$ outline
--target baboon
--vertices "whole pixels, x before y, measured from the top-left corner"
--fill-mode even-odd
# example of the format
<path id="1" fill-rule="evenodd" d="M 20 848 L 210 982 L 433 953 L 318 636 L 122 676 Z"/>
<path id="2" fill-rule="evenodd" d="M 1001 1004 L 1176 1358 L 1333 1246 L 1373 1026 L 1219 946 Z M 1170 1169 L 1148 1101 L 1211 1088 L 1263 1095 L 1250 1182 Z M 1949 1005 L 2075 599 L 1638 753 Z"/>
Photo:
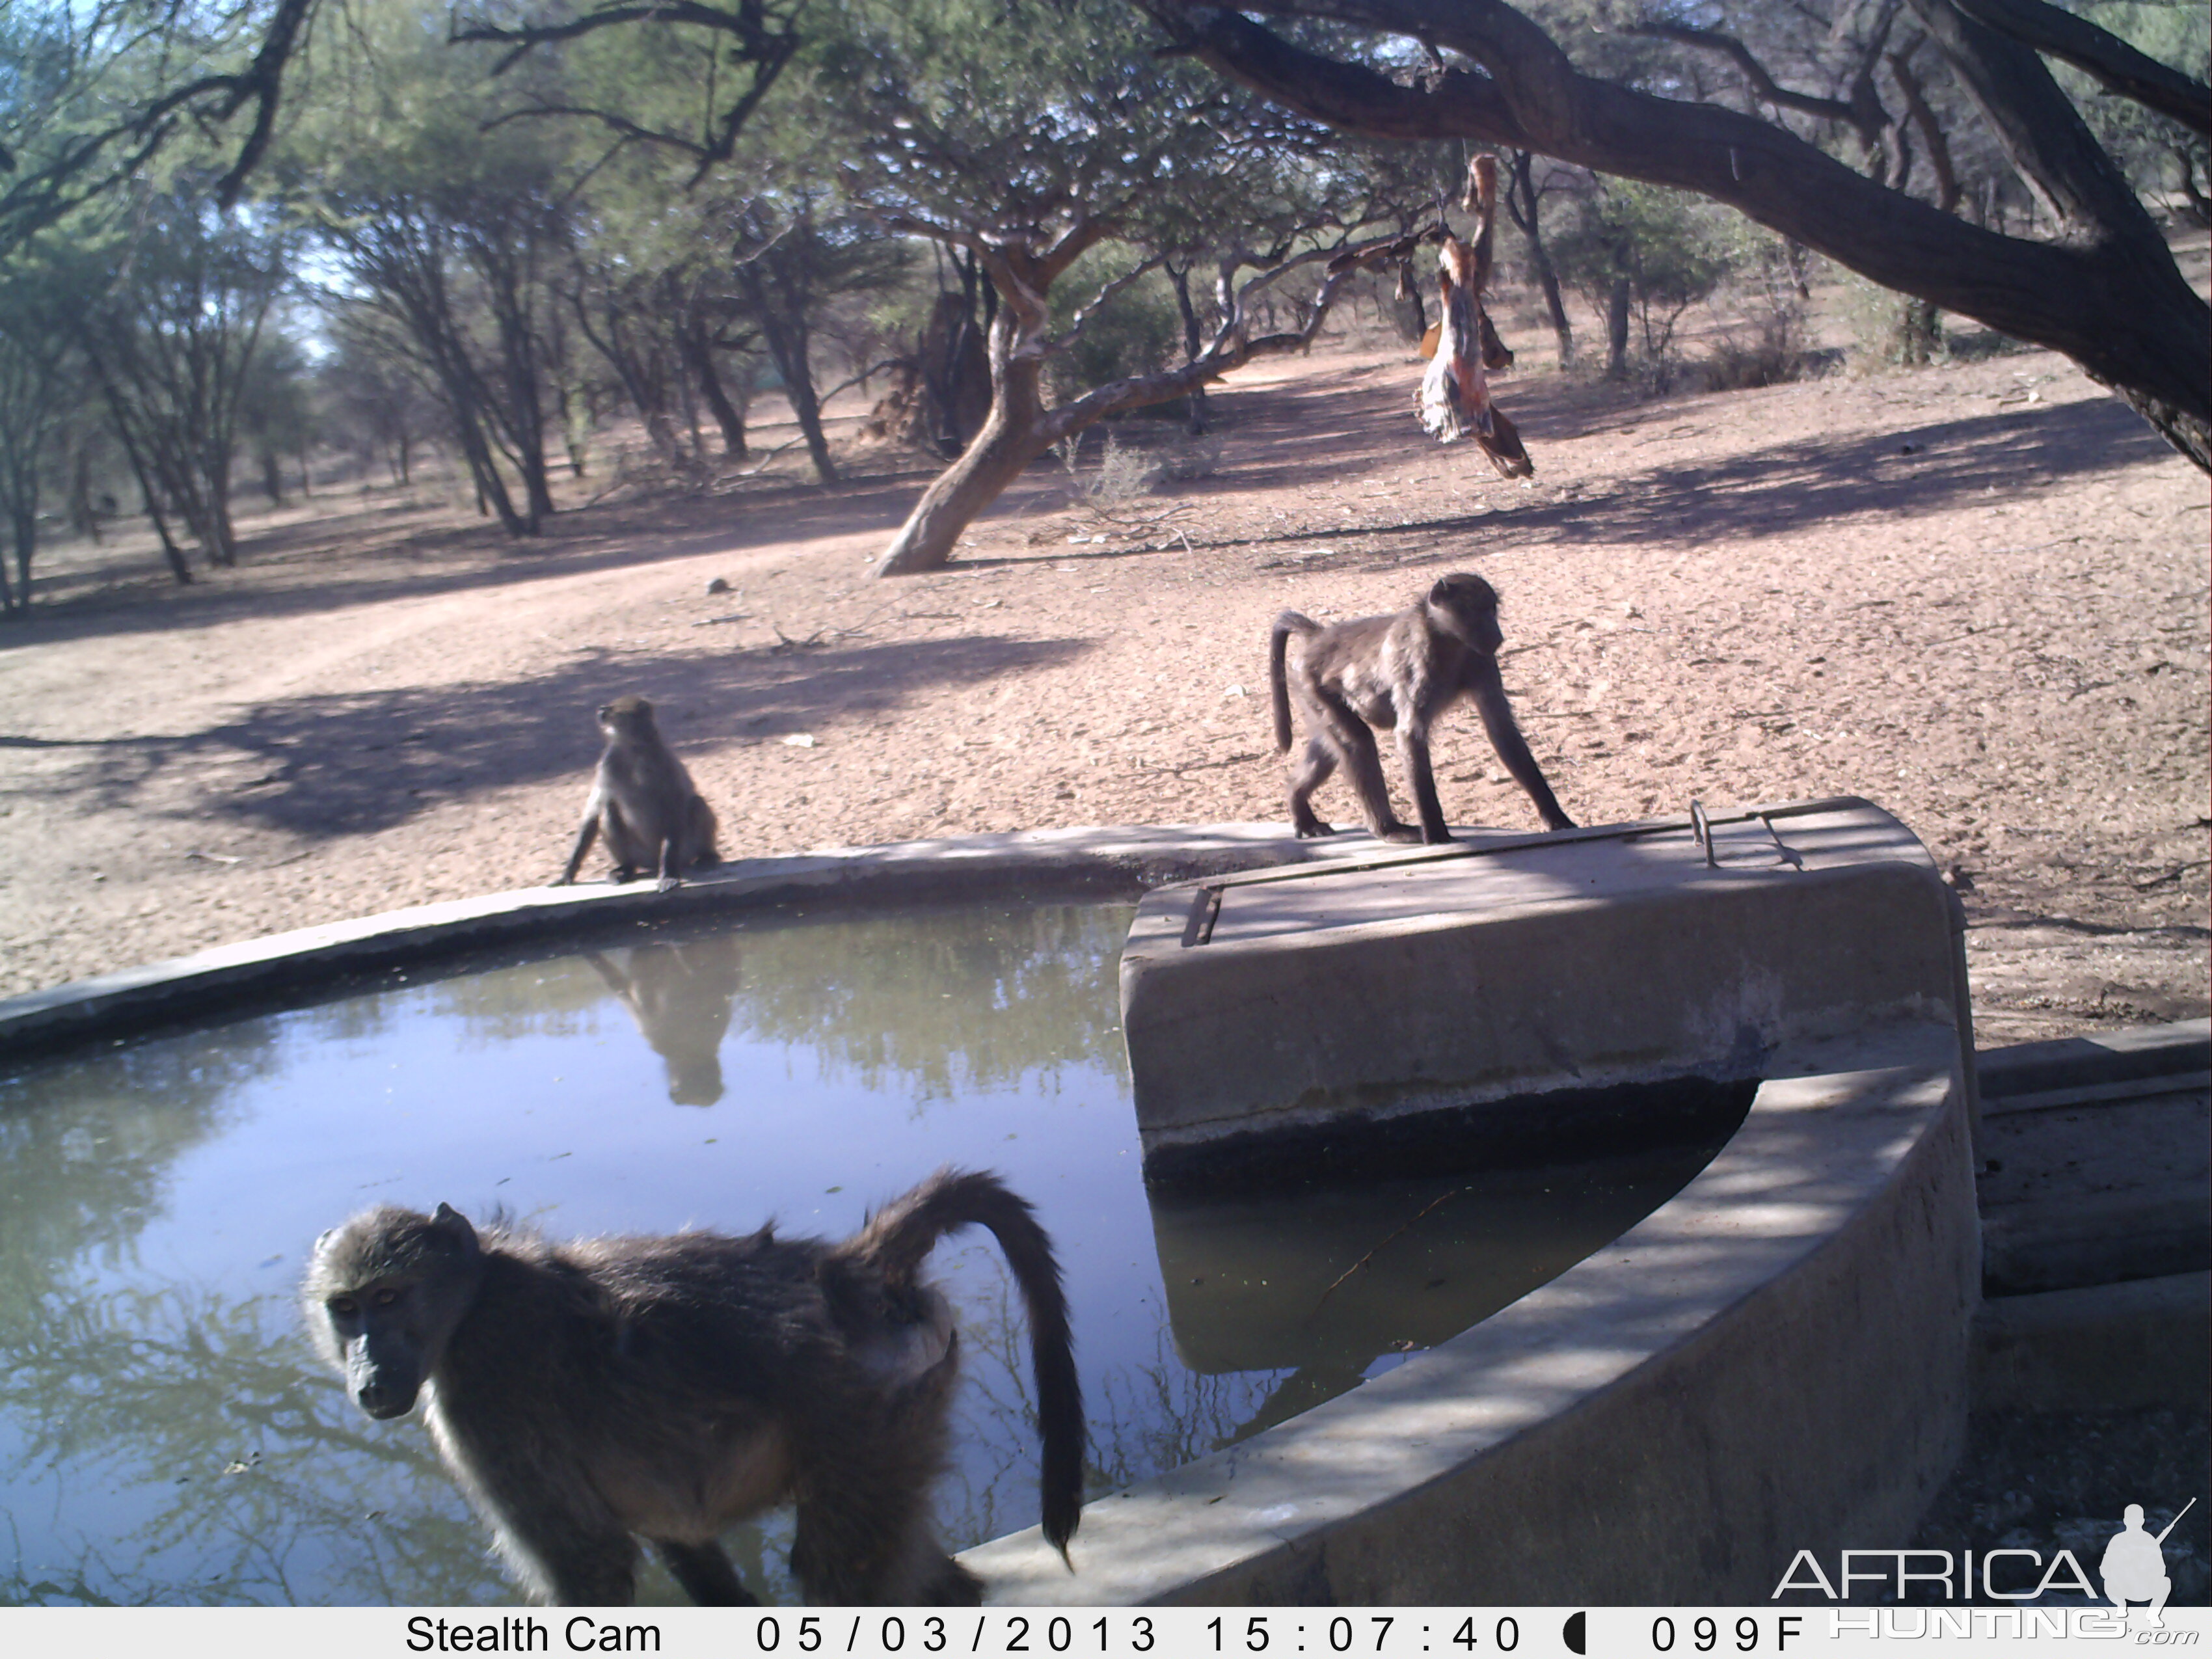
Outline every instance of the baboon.
<path id="1" fill-rule="evenodd" d="M 1334 833 L 1310 807 L 1312 793 L 1342 764 L 1370 831 L 1381 840 L 1437 844 L 1450 841 L 1433 781 L 1428 740 L 1431 724 L 1462 696 L 1473 697 L 1498 757 L 1534 802 L 1547 830 L 1571 828 L 1518 729 L 1501 680 L 1496 654 L 1502 641 L 1496 592 L 1480 575 L 1459 572 L 1440 578 L 1422 599 L 1403 611 L 1321 626 L 1298 612 L 1285 610 L 1275 621 L 1269 646 L 1276 749 L 1287 753 L 1291 743 L 1291 692 L 1295 688 L 1309 738 L 1287 791 L 1295 833 L 1303 839 Z M 1419 831 L 1399 822 L 1392 811 L 1371 727 L 1393 732 L 1420 821 Z M 1285 647 L 1292 634 L 1304 641 L 1299 662 L 1286 672 Z"/>
<path id="2" fill-rule="evenodd" d="M 1030 1206 L 991 1174 L 942 1170 L 878 1212 L 845 1242 L 694 1233 L 550 1243 L 497 1220 L 482 1233 L 445 1204 L 432 1216 L 384 1206 L 319 1238 L 303 1285 L 304 1310 L 319 1346 L 362 1410 L 375 1419 L 404 1416 L 421 1395 L 439 1450 L 512 1567 L 536 1594 L 559 1604 L 626 1604 L 634 1598 L 638 1536 L 650 1541 L 688 1595 L 701 1604 L 753 1605 L 717 1539 L 723 1528 L 789 1500 L 797 1505 L 791 1571 L 811 1601 L 976 1605 L 982 1585 L 933 1539 L 927 1506 L 946 1449 L 959 1346 L 949 1301 L 921 1272 L 937 1240 L 972 1224 L 989 1228 L 1003 1249 L 1028 1309 L 1042 1449 L 1042 1530 L 1064 1556 L 1081 1510 L 1082 1405 L 1058 1267 Z"/>
<path id="3" fill-rule="evenodd" d="M 661 891 L 678 885 L 685 869 L 717 864 L 715 816 L 696 790 L 688 772 L 658 732 L 652 703 L 641 696 L 626 694 L 599 708 L 596 719 L 608 742 L 599 760 L 576 842 L 558 885 L 574 883 L 595 836 L 603 833 L 615 864 L 613 879 L 625 883 L 647 872 L 657 872 Z"/>

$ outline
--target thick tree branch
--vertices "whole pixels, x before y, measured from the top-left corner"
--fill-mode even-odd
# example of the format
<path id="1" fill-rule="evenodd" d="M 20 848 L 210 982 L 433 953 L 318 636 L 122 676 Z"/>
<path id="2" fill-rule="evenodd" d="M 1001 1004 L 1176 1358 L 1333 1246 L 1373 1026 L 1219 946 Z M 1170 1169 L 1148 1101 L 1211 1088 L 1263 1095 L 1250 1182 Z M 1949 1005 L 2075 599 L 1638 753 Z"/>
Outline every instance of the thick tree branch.
<path id="1" fill-rule="evenodd" d="M 1978 21 L 2025 45 L 2079 68 L 2110 90 L 2190 127 L 2199 135 L 2212 137 L 2212 88 L 2150 58 L 2093 23 L 2042 0 L 1959 0 L 1960 9 Z"/>
<path id="2" fill-rule="evenodd" d="M 1147 0 L 1176 40 L 1216 68 L 1305 116 L 1345 131 L 1385 138 L 1454 137 L 1527 149 L 1598 171 L 1694 191 L 1725 204 L 1882 285 L 2064 353 L 2125 398 L 2195 463 L 2212 471 L 2212 313 L 2182 279 L 2154 225 L 2033 52 L 1967 20 L 1946 0 L 1908 1 L 1977 95 L 2006 111 L 1999 137 L 2063 191 L 2074 237 L 2064 246 L 2010 238 L 1960 220 L 1862 175 L 1776 125 L 1721 106 L 1668 100 L 1581 76 L 1543 30 L 1500 0 L 1279 0 L 1252 9 L 1331 18 L 1437 41 L 1474 59 L 1482 75 L 1452 69 L 1415 88 L 1294 46 L 1240 14 L 1174 0 Z"/>
<path id="3" fill-rule="evenodd" d="M 76 206 L 138 173 L 187 124 L 204 129 L 227 124 L 251 102 L 255 118 L 235 157 L 214 189 L 216 200 L 226 210 L 234 205 L 248 177 L 263 159 L 273 134 L 284 71 L 319 0 L 279 0 L 253 59 L 239 73 L 201 75 L 161 94 L 106 126 L 66 141 L 52 159 L 22 171 L 23 158 L 0 149 L 0 173 L 20 173 L 0 199 L 0 257 Z"/>

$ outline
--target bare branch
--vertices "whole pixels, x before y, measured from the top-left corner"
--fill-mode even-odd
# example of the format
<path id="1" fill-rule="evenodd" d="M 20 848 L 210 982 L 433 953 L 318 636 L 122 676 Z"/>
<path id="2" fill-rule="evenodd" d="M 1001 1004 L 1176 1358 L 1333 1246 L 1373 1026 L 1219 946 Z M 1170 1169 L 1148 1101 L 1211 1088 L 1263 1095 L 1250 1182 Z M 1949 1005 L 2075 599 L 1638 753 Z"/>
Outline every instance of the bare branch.
<path id="1" fill-rule="evenodd" d="M 1627 32 L 1716 52 L 1729 58 L 1750 84 L 1754 94 L 1766 103 L 1824 119 L 1856 125 L 1858 113 L 1844 100 L 1800 93 L 1781 86 L 1740 39 L 1716 31 L 1655 21 L 1638 23 Z"/>
<path id="2" fill-rule="evenodd" d="M 536 46 L 571 40 L 602 29 L 637 23 L 696 27 L 732 40 L 723 61 L 750 68 L 744 90 L 726 107 L 710 113 L 705 140 L 647 127 L 608 110 L 539 104 L 519 114 L 577 116 L 598 121 L 629 140 L 671 149 L 695 158 L 694 184 L 734 154 L 736 142 L 747 121 L 803 44 L 797 25 L 806 0 L 771 6 L 766 0 L 735 0 L 727 7 L 703 3 L 703 0 L 607 0 L 592 9 L 561 23 L 511 27 L 485 23 L 464 23 L 457 13 L 449 29 L 449 42 L 505 45 L 509 48 L 492 68 L 494 76 L 503 74 Z"/>
<path id="3" fill-rule="evenodd" d="M 1049 340 L 1038 342 L 1029 356 L 1065 349 L 1079 338 L 1098 312 L 1116 295 L 1128 289 L 1152 270 L 1165 264 L 1166 254 L 1155 254 L 1129 270 L 1102 285 L 1091 301 L 1076 311 L 1068 331 Z"/>

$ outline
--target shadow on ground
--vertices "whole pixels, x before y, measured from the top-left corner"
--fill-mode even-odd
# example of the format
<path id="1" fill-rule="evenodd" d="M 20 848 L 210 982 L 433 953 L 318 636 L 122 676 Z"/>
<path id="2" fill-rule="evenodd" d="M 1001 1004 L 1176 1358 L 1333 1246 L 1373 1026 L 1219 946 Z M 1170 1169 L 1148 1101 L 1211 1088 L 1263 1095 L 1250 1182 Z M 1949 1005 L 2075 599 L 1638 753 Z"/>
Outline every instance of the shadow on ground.
<path id="1" fill-rule="evenodd" d="M 1570 474 L 1546 447 L 1609 431 L 1623 435 L 1664 422 L 1694 430 L 1696 399 L 1639 404 L 1622 388 L 1552 375 L 1501 384 L 1500 402 L 1520 424 L 1537 465 L 1537 495 L 1480 513 L 1420 519 L 1378 501 L 1370 526 L 1330 524 L 1326 534 L 1413 539 L 1480 532 L 1486 544 L 1555 538 L 1644 544 L 1778 534 L 1853 515 L 1905 518 L 2079 473 L 2169 460 L 2174 453 L 2117 398 L 1996 411 L 1877 436 L 1792 441 L 1698 465 L 1662 461 L 1624 475 L 1612 470 L 1630 458 Z M 715 496 L 670 495 L 561 513 L 541 538 L 513 542 L 491 526 L 436 524 L 391 507 L 275 529 L 247 539 L 241 556 L 252 586 L 221 576 L 185 589 L 154 579 L 38 605 L 27 619 L 0 630 L 0 649 L 76 638 L 215 625 L 242 618 L 335 612 L 397 599 L 502 587 L 720 552 L 735 554 L 847 535 L 892 533 L 930 477 L 920 471 L 854 479 L 833 489 L 781 483 Z M 1326 488 L 1425 459 L 1488 482 L 1492 472 L 1471 445 L 1437 447 L 1419 432 L 1409 403 L 1417 377 L 1407 365 L 1381 364 L 1214 394 L 1230 460 L 1215 477 L 1163 492 L 1160 500 L 1200 501 L 1220 489 Z M 1060 507 L 1066 483 L 1056 460 L 1043 458 L 978 521 L 979 527 Z M 1207 543 L 1213 547 L 1256 546 L 1311 539 L 1315 528 L 1290 530 Z M 329 579 L 319 569 L 339 539 L 358 575 Z M 1142 448 L 1161 440 L 1162 422 L 1125 422 L 1122 435 Z M 1545 498 L 1560 484 L 1588 491 L 1571 499 Z"/>
<path id="2" fill-rule="evenodd" d="M 1601 491 L 1570 499 L 1512 503 L 1485 512 L 1329 528 L 1328 536 L 1370 536 L 1384 541 L 1479 532 L 1487 546 L 1555 539 L 1679 544 L 1686 537 L 1716 541 L 1791 532 L 1856 518 L 1902 520 L 2081 473 L 2177 459 L 2174 453 L 2118 400 L 2099 400 L 2035 410 L 2002 411 L 1869 437 L 1793 441 L 1705 465 L 1660 464 L 1607 483 Z M 1318 532 L 1304 529 L 1209 544 L 1230 546 L 1310 541 Z M 1522 426 L 1545 482 L 1540 429 L 1533 415 Z M 1322 457 L 1309 457 L 1309 482 Z"/>
<path id="3" fill-rule="evenodd" d="M 222 764 L 225 781 L 204 785 L 193 810 L 316 839 L 383 830 L 436 803 L 564 775 L 576 777 L 579 803 L 600 744 L 591 711 L 616 694 L 637 691 L 656 702 L 664 733 L 681 753 L 707 738 L 758 744 L 841 719 L 878 717 L 927 685 L 979 684 L 1003 673 L 1053 665 L 1091 649 L 1089 640 L 971 637 L 744 653 L 708 659 L 602 651 L 545 677 L 518 681 L 314 696 L 262 705 L 241 720 L 191 734 L 108 739 L 78 745 L 0 736 L 0 747 L 82 747 L 93 750 L 85 771 L 52 783 L 57 791 L 91 790 L 104 808 L 123 807 L 181 763 Z M 262 762 L 260 775 L 233 782 L 234 769 L 251 769 Z"/>

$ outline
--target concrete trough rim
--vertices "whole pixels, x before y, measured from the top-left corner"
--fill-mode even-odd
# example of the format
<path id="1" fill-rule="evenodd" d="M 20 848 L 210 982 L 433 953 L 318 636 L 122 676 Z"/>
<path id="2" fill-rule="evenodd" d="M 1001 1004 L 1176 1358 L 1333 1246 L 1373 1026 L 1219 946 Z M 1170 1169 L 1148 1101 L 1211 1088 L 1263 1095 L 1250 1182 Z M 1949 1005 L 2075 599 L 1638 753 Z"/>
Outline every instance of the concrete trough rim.
<path id="1" fill-rule="evenodd" d="M 261 936 L 0 1000 L 0 1060 L 32 1059 L 201 1017 L 214 1008 L 258 1009 L 312 998 L 367 974 L 558 933 L 641 921 L 685 919 L 794 897 L 896 897 L 911 902 L 971 896 L 978 887 L 1022 879 L 1050 894 L 1136 895 L 1152 886 L 1263 873 L 1269 868 L 1431 860 L 1541 842 L 1548 837 L 1477 826 L 1454 826 L 1462 840 L 1446 848 L 1394 848 L 1356 830 L 1321 840 L 1298 840 L 1280 823 L 1242 821 L 1200 824 L 1118 824 L 991 833 L 838 848 L 729 861 L 663 895 L 648 882 L 532 887 L 416 906 Z M 1559 838 L 1656 832 L 1688 827 L 1687 815 L 1557 833 Z M 1711 821 L 1804 811 L 1827 802 L 1727 810 Z"/>
<path id="2" fill-rule="evenodd" d="M 914 902 L 965 897 L 1014 883 L 1049 896 L 1133 896 L 1152 886 L 1282 863 L 1320 863 L 1358 855 L 1371 844 L 1363 835 L 1323 842 L 1297 841 L 1277 823 L 1227 823 L 1196 825 L 1110 825 L 944 837 L 730 861 L 664 895 L 648 882 L 526 888 L 415 906 L 254 938 L 0 1000 L 0 1061 L 33 1058 L 234 1009 L 241 1012 L 311 1000 L 377 971 L 446 960 L 489 948 L 632 923 L 687 921 L 805 897 L 849 903 L 884 898 Z"/>
<path id="3" fill-rule="evenodd" d="M 1942 1022 L 1905 1021 L 1791 1047 L 1776 1056 L 1743 1126 L 1684 1190 L 1615 1241 L 1490 1318 L 1353 1390 L 1232 1448 L 1091 1503 L 1069 1572 L 1034 1528 L 975 1547 L 961 1559 L 984 1578 L 989 1600 L 1013 1604 L 1228 1603 L 1323 1600 L 1348 1605 L 1765 1600 L 1796 1548 L 1880 1541 L 1851 1528 L 1887 1523 L 1899 1543 L 1963 1441 L 1965 1354 L 1979 1261 L 1957 1030 Z M 1840 1261 L 1855 1233 L 1895 1230 L 1896 1210 L 1942 1212 L 1922 1189 L 1948 1184 L 1966 1195 L 1932 1229 L 1917 1214 L 1905 1230 L 1925 1235 L 1923 1257 L 1888 1265 L 1948 1316 L 1928 1338 L 1935 1394 L 1956 1379 L 1955 1399 L 1928 1401 L 1936 1441 L 1897 1493 L 1863 1497 L 1842 1514 L 1797 1517 L 1805 1528 L 1771 1564 L 1745 1560 L 1703 1582 L 1609 1559 L 1601 1546 L 1560 1575 L 1523 1559 L 1521 1572 L 1486 1579 L 1480 1567 L 1407 1568 L 1393 1559 L 1439 1526 L 1438 1513 L 1466 1503 L 1452 1488 L 1526 1487 L 1528 1464 L 1543 1464 L 1545 1438 L 1616 1441 L 1641 1413 L 1727 1381 L 1701 1375 L 1715 1357 L 1741 1347 L 1752 1325 L 1774 1317 L 1850 1332 L 1862 1273 Z M 1824 1195 L 1799 1200 L 1800 1220 L 1824 1209 L 1823 1225 L 1759 1240 L 1758 1212 L 1777 1206 L 1754 1166 L 1774 1146 L 1807 1139 L 1808 1111 L 1842 1112 L 1820 1126 Z M 1585 1380 L 1554 1379 L 1554 1406 L 1509 1422 L 1491 1402 L 1496 1390 L 1559 1363 L 1559 1330 L 1578 1320 L 1646 1328 L 1649 1339 L 1606 1350 Z M 1654 1285 L 1649 1256 L 1699 1237 L 1729 1256 L 1720 1279 L 1698 1277 L 1673 1297 Z M 1751 1534 L 1741 1516 L 1674 1516 Z M 1736 1468 L 1729 1480 L 1787 1479 L 1790 1470 Z"/>

